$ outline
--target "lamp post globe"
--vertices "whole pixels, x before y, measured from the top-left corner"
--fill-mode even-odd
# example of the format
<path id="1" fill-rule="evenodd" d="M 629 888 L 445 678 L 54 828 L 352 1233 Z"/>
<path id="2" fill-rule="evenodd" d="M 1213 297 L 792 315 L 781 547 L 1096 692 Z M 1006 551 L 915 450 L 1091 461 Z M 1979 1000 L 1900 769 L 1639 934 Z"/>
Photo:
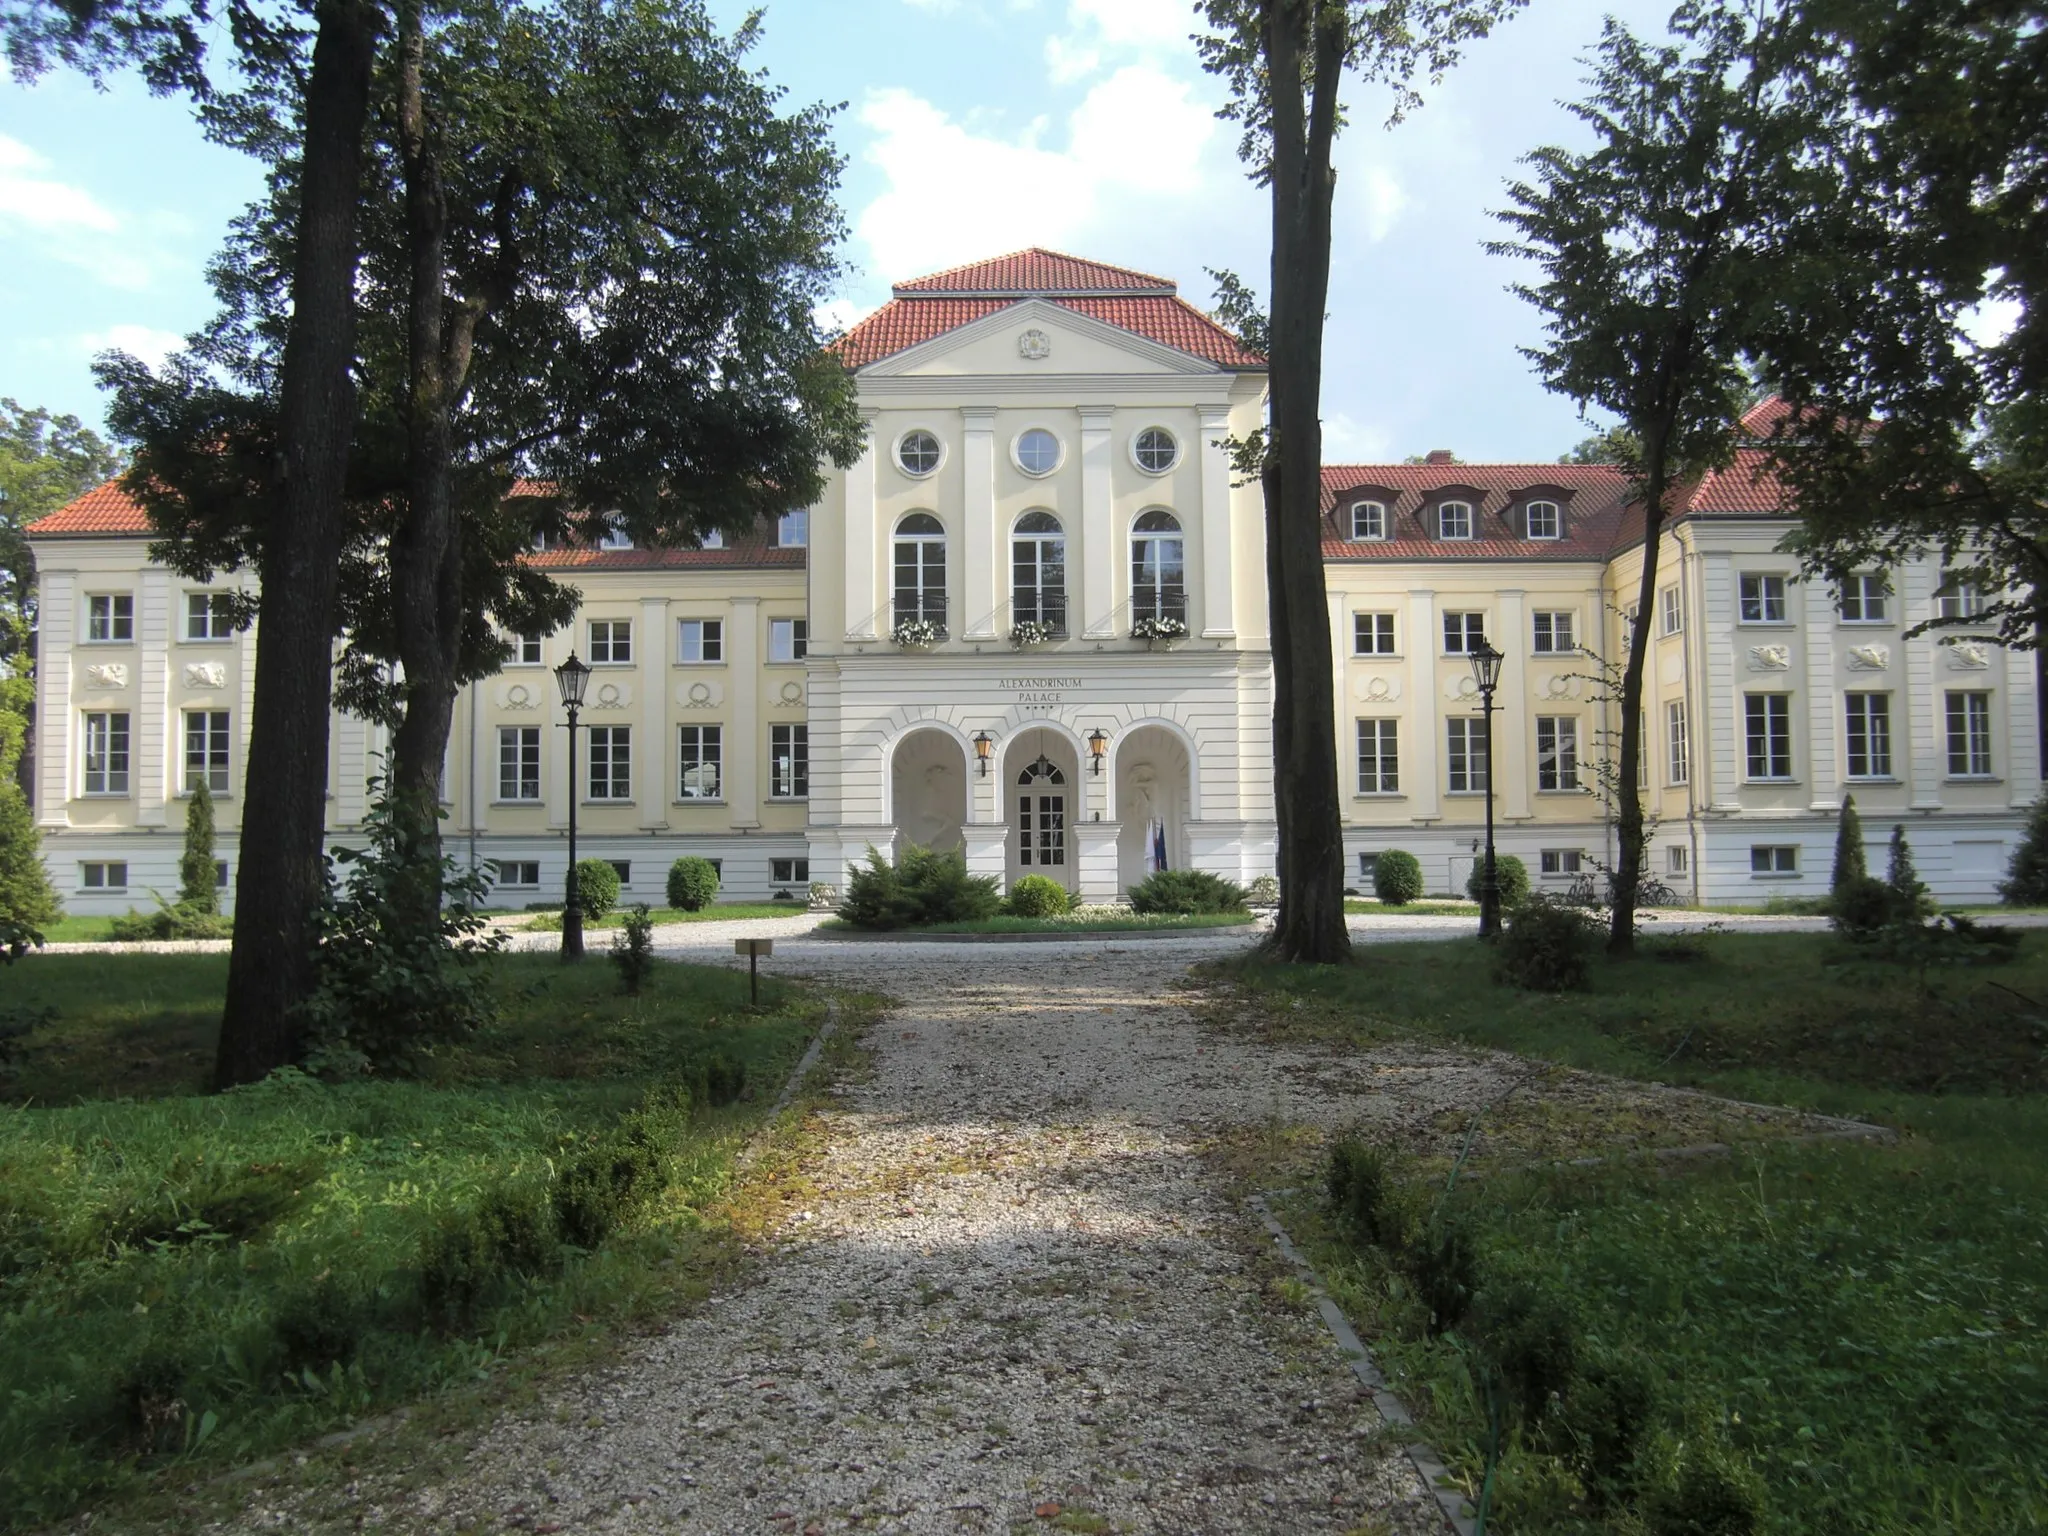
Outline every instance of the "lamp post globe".
<path id="1" fill-rule="evenodd" d="M 1501 930 L 1500 899 L 1495 844 L 1492 762 L 1494 697 L 1503 656 L 1481 635 L 1468 654 L 1474 680 L 1482 700 L 1482 757 L 1485 775 L 1485 839 L 1484 862 L 1480 891 L 1480 938 L 1491 941 L 1497 938 Z"/>
<path id="2" fill-rule="evenodd" d="M 568 714 L 569 746 L 568 797 L 568 862 L 560 954 L 564 961 L 579 960 L 584 954 L 582 914 L 577 877 L 577 822 L 578 778 L 577 729 L 591 668 L 580 660 L 572 650 L 567 660 L 554 670 L 560 696 Z"/>

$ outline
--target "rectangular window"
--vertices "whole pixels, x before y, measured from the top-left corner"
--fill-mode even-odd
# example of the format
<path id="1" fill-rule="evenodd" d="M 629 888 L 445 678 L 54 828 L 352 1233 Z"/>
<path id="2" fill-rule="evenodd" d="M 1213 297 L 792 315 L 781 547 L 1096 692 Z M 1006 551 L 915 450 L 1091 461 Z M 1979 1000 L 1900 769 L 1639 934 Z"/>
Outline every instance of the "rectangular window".
<path id="1" fill-rule="evenodd" d="M 721 620 L 685 619 L 678 621 L 678 643 L 677 659 L 680 664 L 719 663 L 723 662 L 723 625 Z"/>
<path id="2" fill-rule="evenodd" d="M 133 640 L 133 597 L 127 594 L 101 594 L 88 597 L 88 640 L 95 642 L 126 642 Z"/>
<path id="3" fill-rule="evenodd" d="M 1562 654 L 1575 652 L 1575 614 L 1570 611 L 1539 611 L 1533 614 L 1533 649 L 1538 654 Z"/>
<path id="4" fill-rule="evenodd" d="M 623 888 L 631 885 L 631 861 L 617 860 L 609 860 L 611 866 L 617 874 Z"/>
<path id="5" fill-rule="evenodd" d="M 1536 721 L 1537 745 L 1537 786 L 1539 790 L 1575 790 L 1579 788 L 1577 772 L 1577 718 L 1569 716 L 1537 716 Z"/>
<path id="6" fill-rule="evenodd" d="M 796 618 L 770 619 L 769 628 L 769 661 L 786 663 L 804 660 L 807 654 L 807 619 Z"/>
<path id="7" fill-rule="evenodd" d="M 1970 578 L 1951 574 L 1945 576 L 1937 594 L 1938 616 L 1945 619 L 1966 619 L 1981 616 L 1986 608 L 1986 599 L 1982 588 Z"/>
<path id="8" fill-rule="evenodd" d="M 1689 849 L 1683 844 L 1667 845 L 1667 872 L 1675 876 L 1684 877 L 1689 873 Z"/>
<path id="9" fill-rule="evenodd" d="M 1847 764 L 1847 776 L 1853 778 L 1889 778 L 1892 774 L 1889 697 L 1886 693 L 1850 692 L 1845 695 Z"/>
<path id="10" fill-rule="evenodd" d="M 93 712 L 84 716 L 84 794 L 126 795 L 129 791 L 130 714 L 126 712 Z"/>
<path id="11" fill-rule="evenodd" d="M 1358 794 L 1392 794 L 1399 792 L 1398 753 L 1398 721 L 1394 719 L 1361 719 L 1356 722 L 1358 746 Z"/>
<path id="12" fill-rule="evenodd" d="M 216 641 L 230 639 L 234 632 L 231 595 L 227 593 L 193 592 L 187 594 L 184 637 L 187 641 Z"/>
<path id="13" fill-rule="evenodd" d="M 1689 744 L 1687 707 L 1684 701 L 1673 701 L 1666 704 L 1667 749 L 1667 771 L 1668 783 L 1673 786 L 1683 786 L 1689 781 Z"/>
<path id="14" fill-rule="evenodd" d="M 227 860 L 216 860 L 215 865 L 215 884 L 217 889 L 226 890 L 229 884 L 229 865 Z"/>
<path id="15" fill-rule="evenodd" d="M 1527 504 L 1525 511 L 1526 533 L 1529 540 L 1555 540 L 1561 537 L 1561 514 L 1557 503 L 1548 501 L 1534 501 Z"/>
<path id="16" fill-rule="evenodd" d="M 125 890 L 127 883 L 127 864 L 123 861 L 91 861 L 80 863 L 81 887 L 88 891 L 116 891 Z"/>
<path id="17" fill-rule="evenodd" d="M 1983 777 L 1992 774 L 1990 696 L 1989 692 L 1959 691 L 1947 693 L 1948 769 L 1950 775 L 1960 777 Z"/>
<path id="18" fill-rule="evenodd" d="M 771 883 L 780 886 L 807 884 L 810 879 L 808 858 L 771 858 Z"/>
<path id="19" fill-rule="evenodd" d="M 517 664 L 522 665 L 537 666 L 543 664 L 544 656 L 543 651 L 544 637 L 540 635 L 523 635 L 515 638 L 514 654 Z"/>
<path id="20" fill-rule="evenodd" d="M 1386 509 L 1385 504 L 1374 501 L 1366 501 L 1353 504 L 1351 511 L 1351 537 L 1353 541 L 1377 541 L 1387 538 Z"/>
<path id="21" fill-rule="evenodd" d="M 1660 633 L 1666 637 L 1680 633 L 1683 627 L 1679 587 L 1674 584 L 1660 589 L 1659 598 Z"/>
<path id="22" fill-rule="evenodd" d="M 1354 655 L 1396 655 L 1394 614 L 1390 613 L 1362 613 L 1354 613 Z"/>
<path id="23" fill-rule="evenodd" d="M 597 548 L 606 551 L 628 551 L 634 549 L 634 541 L 621 522 L 614 519 L 607 522 L 597 541 Z"/>
<path id="24" fill-rule="evenodd" d="M 1583 866 L 1583 851 L 1575 849 L 1550 849 L 1539 852 L 1539 870 L 1542 875 L 1554 877 L 1579 875 Z"/>
<path id="25" fill-rule="evenodd" d="M 519 727 L 501 727 L 498 732 L 500 762 L 498 799 L 502 801 L 538 801 L 541 797 L 541 728 L 523 726 Z"/>
<path id="26" fill-rule="evenodd" d="M 1454 718 L 1447 721 L 1447 788 L 1451 793 L 1484 792 L 1489 785 L 1482 722 L 1474 719 Z"/>
<path id="27" fill-rule="evenodd" d="M 497 877 L 496 882 L 499 886 L 518 887 L 537 887 L 540 883 L 540 866 L 538 861 L 529 860 L 513 861 L 500 860 L 496 862 Z"/>
<path id="28" fill-rule="evenodd" d="M 770 797 L 800 799 L 808 795 L 808 727 L 803 724 L 774 724 L 770 731 Z"/>
<path id="29" fill-rule="evenodd" d="M 1745 695 L 1745 716 L 1748 777 L 1753 780 L 1791 779 L 1792 771 L 1790 695 L 1781 693 L 1753 693 Z"/>
<path id="30" fill-rule="evenodd" d="M 1752 845 L 1750 852 L 1752 876 L 1796 876 L 1798 872 L 1798 847 L 1794 845 Z"/>
<path id="31" fill-rule="evenodd" d="M 1840 619 L 1846 623 L 1882 623 L 1888 620 L 1888 595 L 1884 576 L 1875 572 L 1849 576 L 1842 584 L 1839 607 Z"/>
<path id="32" fill-rule="evenodd" d="M 1373 883 L 1376 871 L 1377 853 L 1369 852 L 1360 852 L 1358 856 L 1359 879 L 1362 887 L 1370 887 Z"/>
<path id="33" fill-rule="evenodd" d="M 722 727 L 686 725 L 678 728 L 679 750 L 678 799 L 718 799 L 721 791 Z"/>
<path id="34" fill-rule="evenodd" d="M 1444 650 L 1446 654 L 1466 654 L 1476 649 L 1479 642 L 1484 639 L 1484 614 L 1480 612 L 1446 612 L 1443 617 Z"/>
<path id="35" fill-rule="evenodd" d="M 725 548 L 725 536 L 723 531 L 718 529 L 712 529 L 705 532 L 701 535 L 699 547 L 706 550 L 721 550 Z"/>
<path id="36" fill-rule="evenodd" d="M 1740 621 L 1746 623 L 1781 623 L 1786 621 L 1786 584 L 1783 575 L 1767 574 L 1745 574 L 1740 576 Z"/>
<path id="37" fill-rule="evenodd" d="M 632 659 L 631 620 L 614 619 L 610 620 L 590 620 L 589 625 L 589 659 L 592 664 L 619 664 L 630 663 Z"/>
<path id="38" fill-rule="evenodd" d="M 227 711 L 200 711 L 185 712 L 185 760 L 184 793 L 192 794 L 203 779 L 212 795 L 223 795 L 229 791 L 229 715 Z"/>
<path id="39" fill-rule="evenodd" d="M 588 774 L 588 799 L 595 801 L 628 801 L 632 800 L 630 727 L 614 726 L 588 728 L 589 763 Z"/>
<path id="40" fill-rule="evenodd" d="M 804 509 L 782 514 L 777 523 L 777 546 L 783 548 L 804 548 L 808 541 L 808 513 Z"/>
<path id="41" fill-rule="evenodd" d="M 1459 501 L 1441 503 L 1438 509 L 1438 537 L 1443 540 L 1470 540 L 1473 535 L 1471 504 Z"/>

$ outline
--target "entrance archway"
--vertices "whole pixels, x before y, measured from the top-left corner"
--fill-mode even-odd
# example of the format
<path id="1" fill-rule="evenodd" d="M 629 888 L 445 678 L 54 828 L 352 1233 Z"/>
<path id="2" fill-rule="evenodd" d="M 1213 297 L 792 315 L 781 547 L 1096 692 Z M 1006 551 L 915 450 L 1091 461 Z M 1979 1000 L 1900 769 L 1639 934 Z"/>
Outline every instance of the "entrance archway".
<path id="1" fill-rule="evenodd" d="M 1191 810 L 1191 767 L 1186 746 L 1173 732 L 1158 726 L 1138 726 L 1117 744 L 1115 763 L 1116 814 L 1121 826 L 1118 835 L 1118 887 L 1121 895 L 1156 869 L 1163 852 L 1165 868 L 1178 869 L 1188 867 L 1185 825 Z"/>
<path id="2" fill-rule="evenodd" d="M 1078 889 L 1078 852 L 1073 830 L 1081 816 L 1083 797 L 1076 750 L 1061 732 L 1039 728 L 1019 732 L 1005 754 L 1003 766 L 1006 809 L 1009 825 L 1007 867 L 1009 885 L 1025 875 L 1040 875 L 1054 880 L 1070 891 Z"/>
<path id="3" fill-rule="evenodd" d="M 963 849 L 968 787 L 965 751 L 947 731 L 927 728 L 908 733 L 897 744 L 891 765 L 891 807 L 896 832 L 894 852 L 899 857 L 905 845 L 914 844 L 938 850 Z"/>

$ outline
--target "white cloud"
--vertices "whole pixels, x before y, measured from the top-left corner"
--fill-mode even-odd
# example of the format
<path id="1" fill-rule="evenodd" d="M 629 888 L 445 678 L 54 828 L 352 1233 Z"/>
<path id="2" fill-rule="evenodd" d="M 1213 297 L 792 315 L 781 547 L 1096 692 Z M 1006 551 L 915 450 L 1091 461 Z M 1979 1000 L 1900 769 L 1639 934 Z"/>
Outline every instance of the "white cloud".
<path id="1" fill-rule="evenodd" d="M 813 308 L 813 321 L 823 330 L 829 333 L 845 332 L 861 318 L 864 312 L 861 306 L 848 299 L 839 298 L 827 301 Z"/>
<path id="2" fill-rule="evenodd" d="M 1216 129 L 1211 107 L 1195 98 L 1192 83 L 1146 64 L 1127 65 L 1093 86 L 1068 119 L 1066 149 L 1044 147 L 1049 127 L 1036 124 L 1014 139 L 975 131 L 908 90 L 888 89 L 870 95 L 859 121 L 875 135 L 866 156 L 885 175 L 889 187 L 861 211 L 855 227 L 881 277 L 902 277 L 1030 245 L 1066 246 L 1110 217 L 1126 222 L 1201 189 L 1205 155 Z"/>
<path id="3" fill-rule="evenodd" d="M 19 140 L 0 133 L 0 231 L 44 256 L 84 269 L 109 286 L 128 289 L 147 288 L 153 280 L 153 266 L 146 256 L 147 243 L 138 241 L 127 220 L 100 202 L 90 191 L 49 176 L 50 161 Z"/>
<path id="4" fill-rule="evenodd" d="M 1997 346 L 2007 339 L 2022 317 L 2023 307 L 2018 300 L 1992 297 L 1964 312 L 1960 320 L 1960 326 L 1966 336 L 1979 347 Z"/>
<path id="5" fill-rule="evenodd" d="M 1046 38 L 1045 55 L 1050 82 L 1056 86 L 1075 83 L 1097 72 L 1101 66 L 1102 56 L 1099 51 L 1070 37 L 1056 34 Z"/>
<path id="6" fill-rule="evenodd" d="M 156 328 L 134 324 L 115 324 L 104 331 L 87 334 L 80 339 L 87 356 L 95 356 L 106 351 L 121 351 L 136 357 L 153 368 L 160 368 L 168 354 L 181 348 L 185 339 L 176 333 Z"/>
<path id="7" fill-rule="evenodd" d="M 1129 47 L 1185 46 L 1197 27 L 1197 18 L 1188 0 L 1071 0 L 1068 13 L 1070 26 L 1091 28 L 1106 45 Z"/>
<path id="8" fill-rule="evenodd" d="M 1366 426 L 1341 411 L 1327 414 L 1322 421 L 1322 456 L 1325 463 L 1382 463 L 1391 461 L 1394 456 L 1392 436 L 1382 427 Z"/>

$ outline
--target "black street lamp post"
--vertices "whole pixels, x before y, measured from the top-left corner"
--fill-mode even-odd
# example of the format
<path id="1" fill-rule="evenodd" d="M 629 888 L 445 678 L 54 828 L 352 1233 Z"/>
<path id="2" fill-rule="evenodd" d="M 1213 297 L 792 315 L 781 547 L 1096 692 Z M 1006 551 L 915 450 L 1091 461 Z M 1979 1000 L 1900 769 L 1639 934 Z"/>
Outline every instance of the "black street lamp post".
<path id="1" fill-rule="evenodd" d="M 1486 778 L 1485 827 L 1485 862 L 1480 894 L 1480 937 L 1484 940 L 1496 940 L 1501 930 L 1500 895 L 1497 872 L 1494 825 L 1494 788 L 1492 778 L 1492 762 L 1494 697 L 1503 655 L 1493 648 L 1482 635 L 1468 655 L 1473 675 L 1482 699 L 1482 752 Z"/>
<path id="2" fill-rule="evenodd" d="M 577 877 L 577 830 L 578 770 L 577 738 L 578 720 L 591 670 L 572 651 L 567 660 L 555 670 L 561 700 L 568 712 L 569 747 L 568 774 L 568 866 L 560 954 L 565 961 L 580 960 L 584 955 L 583 924 Z"/>

